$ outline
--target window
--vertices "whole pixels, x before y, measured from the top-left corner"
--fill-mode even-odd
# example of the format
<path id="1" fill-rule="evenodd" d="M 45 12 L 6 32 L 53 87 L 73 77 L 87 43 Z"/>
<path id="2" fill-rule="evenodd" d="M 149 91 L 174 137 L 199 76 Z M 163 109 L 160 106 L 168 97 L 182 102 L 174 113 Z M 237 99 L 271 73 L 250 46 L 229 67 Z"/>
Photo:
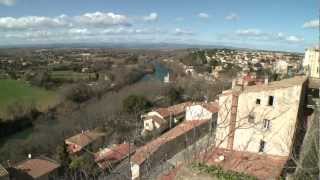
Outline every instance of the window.
<path id="1" fill-rule="evenodd" d="M 255 114 L 252 112 L 251 112 L 248 117 L 248 122 L 250 123 L 254 123 L 255 119 Z"/>
<path id="2" fill-rule="evenodd" d="M 261 100 L 260 99 L 256 99 L 256 104 L 260 104 L 261 102 Z"/>
<path id="3" fill-rule="evenodd" d="M 270 122 L 271 124 L 270 120 L 266 119 L 264 119 L 263 122 L 263 128 L 266 129 L 270 129 Z"/>
<path id="4" fill-rule="evenodd" d="M 268 103 L 269 106 L 273 106 L 274 102 L 274 96 L 269 96 Z"/>
<path id="5" fill-rule="evenodd" d="M 262 140 L 260 140 L 259 152 L 264 152 L 266 142 Z"/>

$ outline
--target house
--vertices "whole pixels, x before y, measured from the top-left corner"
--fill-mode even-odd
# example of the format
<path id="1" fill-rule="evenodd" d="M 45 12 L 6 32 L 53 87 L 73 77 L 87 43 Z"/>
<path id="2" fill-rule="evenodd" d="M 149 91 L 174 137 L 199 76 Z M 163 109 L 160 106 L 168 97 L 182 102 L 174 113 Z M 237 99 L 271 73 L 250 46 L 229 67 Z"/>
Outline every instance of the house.
<path id="1" fill-rule="evenodd" d="M 258 85 L 248 86 L 240 88 L 235 88 L 224 92 L 219 98 L 220 111 L 219 111 L 216 135 L 216 141 L 218 147 L 232 150 L 286 157 L 290 157 L 297 132 L 296 127 L 300 125 L 303 113 L 304 97 L 306 89 L 306 78 L 297 76 L 293 78 Z"/>
<path id="2" fill-rule="evenodd" d="M 40 157 L 38 158 L 28 159 L 13 166 L 13 167 L 9 168 L 10 175 L 10 179 L 15 180 L 47 180 L 51 179 L 57 175 L 60 164 L 53 160 L 46 157 Z"/>
<path id="3" fill-rule="evenodd" d="M 7 170 L 0 164 L 0 180 L 9 180 L 9 174 Z"/>
<path id="4" fill-rule="evenodd" d="M 155 168 L 171 158 L 178 153 L 196 142 L 203 137 L 209 132 L 210 126 L 210 121 L 206 120 L 195 120 L 191 121 L 185 121 L 170 130 L 154 140 L 141 147 L 136 150 L 131 159 L 131 175 L 133 180 L 138 179 L 153 179 L 148 177 L 148 176 L 152 171 L 153 168 Z"/>
<path id="5" fill-rule="evenodd" d="M 279 74 L 286 74 L 288 73 L 288 69 L 289 65 L 288 65 L 287 61 L 284 60 L 281 60 L 277 61 L 274 65 L 274 71 Z"/>
<path id="6" fill-rule="evenodd" d="M 96 153 L 95 152 L 94 158 L 95 156 L 95 161 L 101 169 L 105 170 L 108 169 L 112 168 L 130 155 L 134 153 L 135 151 L 135 146 L 132 144 L 127 143 L 123 143 L 121 144 L 116 144 L 111 147 L 105 148 Z"/>
<path id="7" fill-rule="evenodd" d="M 320 49 L 318 48 L 310 48 L 312 49 L 307 49 L 305 53 L 305 56 L 303 60 L 303 65 L 305 74 L 313 78 L 320 78 Z"/>
<path id="8" fill-rule="evenodd" d="M 105 136 L 105 133 L 94 130 L 93 131 L 87 130 L 88 131 L 83 131 L 80 133 L 65 140 L 65 144 L 67 144 L 69 152 L 72 154 L 82 151 L 83 149 L 84 148 L 89 145 L 101 138 Z"/>
<path id="9" fill-rule="evenodd" d="M 186 121 L 197 120 L 208 120 L 213 119 L 215 115 L 217 115 L 218 110 L 218 106 L 219 106 L 217 102 L 211 102 L 207 103 L 205 102 L 203 103 L 194 103 L 186 108 Z"/>
<path id="10" fill-rule="evenodd" d="M 160 133 L 168 129 L 173 127 L 185 118 L 185 113 L 186 107 L 190 105 L 192 103 L 190 102 L 187 102 L 175 105 L 165 108 L 159 108 L 152 111 L 144 115 L 143 114 L 144 127 L 142 133 L 143 134 L 147 133 L 148 132 L 158 132 Z"/>

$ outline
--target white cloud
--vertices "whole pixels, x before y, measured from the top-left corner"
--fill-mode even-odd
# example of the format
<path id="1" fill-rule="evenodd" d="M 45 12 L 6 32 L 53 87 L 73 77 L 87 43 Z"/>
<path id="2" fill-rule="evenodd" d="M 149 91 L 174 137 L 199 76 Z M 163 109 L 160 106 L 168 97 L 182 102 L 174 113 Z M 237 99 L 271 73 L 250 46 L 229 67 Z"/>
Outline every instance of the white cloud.
<path id="1" fill-rule="evenodd" d="M 33 16 L 28 16 L 16 18 L 12 17 L 0 17 L 0 29 L 11 30 L 37 29 L 58 28 L 58 27 L 63 28 L 67 28 L 76 26 L 79 27 L 89 26 L 94 27 L 103 27 L 101 28 L 112 26 L 129 26 L 130 24 L 127 17 L 123 15 L 111 13 L 94 12 L 96 13 L 86 13 L 82 15 L 70 17 L 66 15 L 61 15 L 57 17 Z"/>
<path id="2" fill-rule="evenodd" d="M 225 17 L 226 20 L 230 20 L 230 21 L 234 20 L 238 20 L 240 18 L 239 15 L 238 15 L 235 13 L 231 13 Z"/>
<path id="3" fill-rule="evenodd" d="M 306 22 L 303 24 L 303 28 L 319 28 L 320 24 L 320 20 L 318 19 L 314 19 L 316 20 L 311 20 Z"/>
<path id="4" fill-rule="evenodd" d="M 193 32 L 189 30 L 185 30 L 178 28 L 176 28 L 174 32 L 174 35 L 180 36 L 187 35 L 194 35 L 194 33 Z"/>
<path id="5" fill-rule="evenodd" d="M 103 26 L 122 25 L 130 25 L 129 21 L 128 23 L 128 19 L 125 15 L 115 14 L 111 12 L 107 13 L 99 12 L 100 11 L 93 13 L 86 13 L 80 16 L 78 16 L 74 18 L 77 23 L 81 25 L 86 25 L 102 27 Z"/>
<path id="6" fill-rule="evenodd" d="M 296 43 L 302 42 L 305 40 L 303 38 L 299 38 L 299 37 L 291 35 L 291 36 L 286 37 L 285 39 L 286 41 Z"/>
<path id="7" fill-rule="evenodd" d="M 80 29 L 78 28 L 72 28 L 71 30 L 70 28 L 68 32 L 71 34 L 86 35 L 90 34 L 89 30 L 85 28 Z"/>
<path id="8" fill-rule="evenodd" d="M 38 16 L 29 16 L 17 18 L 9 17 L 1 17 L 0 20 L 0 29 L 19 29 L 38 28 L 45 27 L 49 28 L 54 27 L 65 26 L 69 23 L 66 21 L 65 20 L 66 16 L 63 15 L 58 17 L 53 18 Z"/>
<path id="9" fill-rule="evenodd" d="M 148 21 L 155 21 L 159 19 L 157 18 L 159 18 L 157 13 L 153 12 L 154 13 L 151 13 L 147 16 L 143 17 L 143 20 Z"/>
<path id="10" fill-rule="evenodd" d="M 207 13 L 200 13 L 199 12 L 198 17 L 206 19 L 210 17 L 209 16 Z"/>
<path id="11" fill-rule="evenodd" d="M 257 36 L 262 35 L 262 32 L 258 29 L 244 29 L 242 30 L 237 30 L 236 33 L 237 35 L 246 36 Z"/>
<path id="12" fill-rule="evenodd" d="M 11 6 L 13 6 L 16 2 L 16 0 L 0 0 L 0 5 Z"/>
<path id="13" fill-rule="evenodd" d="M 268 41 L 268 42 L 272 41 L 276 42 L 295 43 L 300 43 L 304 41 L 304 38 L 298 36 L 292 35 L 287 35 L 284 33 L 280 32 L 276 33 L 262 32 L 261 30 L 257 29 L 244 29 L 242 30 L 238 30 L 235 32 L 236 36 L 240 37 L 241 39 L 245 38 L 244 39 L 257 41 L 264 42 Z"/>

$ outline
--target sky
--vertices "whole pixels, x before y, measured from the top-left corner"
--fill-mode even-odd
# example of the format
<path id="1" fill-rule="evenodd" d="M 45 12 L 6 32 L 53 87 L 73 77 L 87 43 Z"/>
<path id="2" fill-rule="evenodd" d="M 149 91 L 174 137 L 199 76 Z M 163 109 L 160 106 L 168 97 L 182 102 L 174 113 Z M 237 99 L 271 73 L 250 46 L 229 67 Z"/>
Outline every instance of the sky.
<path id="1" fill-rule="evenodd" d="M 303 52 L 305 48 L 312 47 L 317 44 L 319 37 L 319 10 L 320 4 L 319 0 L 269 0 L 265 1 L 259 0 L 196 0 L 0 0 L 0 46 L 35 44 L 70 43 L 175 43 L 205 45 L 218 45 L 271 50 L 279 50 Z"/>

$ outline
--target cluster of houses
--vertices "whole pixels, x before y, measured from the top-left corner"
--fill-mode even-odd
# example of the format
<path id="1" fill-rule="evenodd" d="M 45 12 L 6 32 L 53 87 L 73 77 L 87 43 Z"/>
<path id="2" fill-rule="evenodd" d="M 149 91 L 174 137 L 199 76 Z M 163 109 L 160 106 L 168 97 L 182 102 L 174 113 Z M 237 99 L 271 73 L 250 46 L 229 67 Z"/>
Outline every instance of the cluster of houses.
<path id="1" fill-rule="evenodd" d="M 196 72 L 195 67 L 191 65 L 185 65 L 181 62 L 180 64 L 188 75 L 195 77 L 204 79 L 208 81 L 214 81 L 221 78 L 223 72 L 229 69 L 231 65 L 235 66 L 241 69 L 242 72 L 253 71 L 269 70 L 269 71 L 282 76 L 293 76 L 294 74 L 301 73 L 302 65 L 301 61 L 303 57 L 299 54 L 271 52 L 257 51 L 233 50 L 216 49 L 213 53 L 206 53 L 206 59 L 208 63 L 215 61 L 218 65 L 212 67 L 211 73 L 206 72 L 202 73 L 200 72 Z"/>
<path id="2" fill-rule="evenodd" d="M 129 158 L 131 175 L 131 179 L 142 179 L 148 177 L 154 168 L 171 159 L 178 153 L 199 142 L 204 138 L 213 137 L 214 141 L 207 145 L 213 148 L 205 154 L 207 164 L 219 166 L 226 170 L 231 170 L 244 173 L 264 179 L 275 179 L 290 172 L 284 170 L 293 155 L 298 152 L 301 145 L 302 138 L 309 127 L 310 114 L 315 106 L 314 99 L 319 99 L 320 91 L 320 79 L 316 77 L 320 74 L 318 70 L 313 70 L 314 66 L 320 64 L 318 49 L 317 59 L 308 59 L 305 68 L 307 76 L 297 76 L 279 81 L 270 82 L 269 79 L 259 79 L 252 73 L 245 73 L 233 81 L 231 89 L 222 92 L 217 100 L 210 102 L 186 102 L 168 107 L 155 109 L 143 115 L 143 126 L 142 135 L 153 134 L 157 136 L 140 148 L 129 142 L 113 145 L 95 152 L 93 157 L 98 166 L 103 170 L 111 169 L 125 159 Z M 48 179 L 57 172 L 60 164 L 53 160 L 45 157 L 29 158 L 27 160 L 11 166 L 7 170 L 0 165 L 0 179 L 9 179 L 9 174 L 12 179 Z M 84 151 L 88 151 L 88 147 L 106 136 L 102 131 L 93 130 L 82 132 L 65 140 L 70 154 L 79 154 Z"/>

